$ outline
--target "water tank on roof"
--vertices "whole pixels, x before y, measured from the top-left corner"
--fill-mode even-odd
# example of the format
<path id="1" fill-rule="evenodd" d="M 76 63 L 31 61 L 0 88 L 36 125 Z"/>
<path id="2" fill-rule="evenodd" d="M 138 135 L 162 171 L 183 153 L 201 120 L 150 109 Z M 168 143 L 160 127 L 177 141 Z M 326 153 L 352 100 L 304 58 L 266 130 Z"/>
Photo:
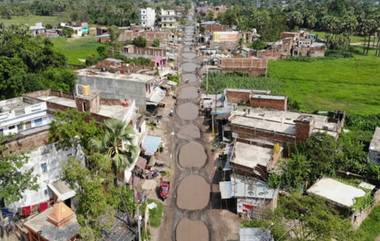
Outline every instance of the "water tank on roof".
<path id="1" fill-rule="evenodd" d="M 82 88 L 82 95 L 85 96 L 89 96 L 90 94 L 91 89 L 90 91 L 90 85 L 83 85 L 81 86 Z"/>

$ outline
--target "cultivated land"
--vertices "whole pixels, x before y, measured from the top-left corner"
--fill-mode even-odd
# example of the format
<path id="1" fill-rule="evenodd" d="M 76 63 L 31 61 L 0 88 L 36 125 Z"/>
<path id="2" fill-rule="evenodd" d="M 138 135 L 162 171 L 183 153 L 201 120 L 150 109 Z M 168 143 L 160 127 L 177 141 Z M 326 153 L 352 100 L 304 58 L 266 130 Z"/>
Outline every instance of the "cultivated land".
<path id="1" fill-rule="evenodd" d="M 44 16 L 30 15 L 28 16 L 14 16 L 13 15 L 11 19 L 6 19 L 0 18 L 0 23 L 2 23 L 7 26 L 7 25 L 16 24 L 24 24 L 29 26 L 33 25 L 38 22 L 42 22 L 44 25 L 48 24 L 52 25 L 56 25 L 60 23 L 65 21 L 65 18 L 62 16 L 56 15 L 58 16 Z"/>
<path id="2" fill-rule="evenodd" d="M 315 60 L 310 62 L 294 61 L 272 61 L 269 65 L 269 76 L 277 79 L 281 82 L 280 92 L 297 101 L 300 105 L 301 109 L 306 111 L 342 109 L 349 113 L 364 114 L 369 114 L 380 113 L 379 102 L 380 104 L 380 58 L 373 56 L 361 56 L 357 55 L 352 58 L 328 59 Z"/>
<path id="3" fill-rule="evenodd" d="M 91 36 L 87 36 L 80 38 L 71 38 L 69 39 L 61 37 L 51 39 L 54 45 L 54 49 L 61 53 L 65 55 L 68 60 L 68 63 L 75 65 L 79 64 L 83 64 L 86 58 L 92 55 L 97 55 L 97 51 L 96 51 L 98 47 L 104 45 L 97 42 L 95 37 Z"/>
<path id="4" fill-rule="evenodd" d="M 234 88 L 253 88 L 270 89 L 276 93 L 286 95 L 292 100 L 299 104 L 301 111 L 332 110 L 340 109 L 352 114 L 371 114 L 380 113 L 380 58 L 373 56 L 366 56 L 356 55 L 352 58 L 335 58 L 313 59 L 304 61 L 296 60 L 283 60 L 273 61 L 269 62 L 268 78 L 250 78 L 245 76 L 225 75 L 209 76 L 209 90 L 216 90 L 220 91 L 227 87 Z M 206 81 L 202 81 L 203 88 L 206 88 Z"/>

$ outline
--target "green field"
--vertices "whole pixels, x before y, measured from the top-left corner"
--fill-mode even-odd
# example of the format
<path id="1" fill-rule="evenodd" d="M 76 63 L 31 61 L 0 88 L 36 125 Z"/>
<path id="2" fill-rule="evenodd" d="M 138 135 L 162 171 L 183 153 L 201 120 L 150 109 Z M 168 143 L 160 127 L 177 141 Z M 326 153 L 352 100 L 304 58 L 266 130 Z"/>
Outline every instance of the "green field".
<path id="1" fill-rule="evenodd" d="M 65 21 L 65 18 L 62 16 L 42 16 L 31 15 L 27 16 L 14 16 L 10 19 L 4 19 L 0 18 L 0 23 L 2 23 L 7 26 L 7 25 L 16 24 L 25 24 L 29 26 L 31 26 L 38 22 L 42 22 L 44 25 L 48 24 L 52 25 L 56 25 L 60 23 Z"/>
<path id="2" fill-rule="evenodd" d="M 269 65 L 269 76 L 279 80 L 281 84 L 281 88 L 280 92 L 289 96 L 300 104 L 302 110 L 309 111 L 324 109 L 328 110 L 341 109 L 351 113 L 365 114 L 380 113 L 380 58 L 373 56 L 361 56 L 357 55 L 352 58 L 328 59 L 321 59 L 309 62 L 281 60 L 282 61 L 271 61 Z"/>
<path id="3" fill-rule="evenodd" d="M 311 112 L 318 110 L 333 110 L 340 109 L 352 114 L 369 114 L 380 113 L 380 58 L 373 56 L 364 56 L 356 55 L 352 58 L 335 58 L 316 59 L 308 61 L 294 60 L 286 60 L 270 61 L 268 73 L 268 78 L 251 78 L 243 76 L 231 75 L 220 75 L 210 76 L 209 80 L 209 90 L 222 90 L 227 87 L 236 88 L 247 88 L 270 89 L 275 93 L 286 95 L 292 100 L 298 103 L 302 111 Z M 202 84 L 203 88 L 206 88 L 206 80 Z"/>
<path id="4" fill-rule="evenodd" d="M 52 39 L 53 44 L 56 51 L 61 53 L 65 55 L 68 60 L 68 63 L 74 65 L 83 64 L 86 57 L 93 55 L 97 55 L 97 51 L 96 51 L 98 47 L 104 45 L 97 42 L 95 37 L 88 36 L 80 38 L 72 39 L 68 39 L 61 37 Z"/>

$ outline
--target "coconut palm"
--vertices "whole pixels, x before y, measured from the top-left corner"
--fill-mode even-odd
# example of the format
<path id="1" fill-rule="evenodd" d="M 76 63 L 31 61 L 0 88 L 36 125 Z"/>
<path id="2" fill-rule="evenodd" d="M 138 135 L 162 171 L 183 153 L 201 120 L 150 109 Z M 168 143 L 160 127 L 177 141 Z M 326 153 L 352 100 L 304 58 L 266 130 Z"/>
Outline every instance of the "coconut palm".
<path id="1" fill-rule="evenodd" d="M 107 156 L 111 159 L 112 163 L 112 168 L 115 175 L 115 185 L 117 182 L 117 178 L 118 174 L 122 172 L 128 165 L 132 163 L 135 158 L 137 154 L 138 148 L 133 142 L 134 134 L 134 130 L 129 126 L 123 122 L 115 119 L 111 119 L 104 122 L 105 132 L 104 136 L 91 140 L 92 147 L 97 151 Z"/>

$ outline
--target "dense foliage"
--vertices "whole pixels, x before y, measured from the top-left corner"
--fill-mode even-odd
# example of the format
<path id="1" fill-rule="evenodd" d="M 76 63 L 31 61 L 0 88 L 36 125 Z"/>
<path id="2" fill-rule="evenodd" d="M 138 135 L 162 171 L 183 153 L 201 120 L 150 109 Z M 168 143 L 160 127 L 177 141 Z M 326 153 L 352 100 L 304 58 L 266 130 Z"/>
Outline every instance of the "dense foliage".
<path id="1" fill-rule="evenodd" d="M 38 189 L 38 185 L 36 182 L 36 177 L 32 173 L 33 170 L 29 170 L 21 171 L 24 165 L 28 160 L 27 156 L 20 154 L 14 154 L 9 152 L 6 146 L 6 139 L 0 135 L 0 198 L 0 202 L 4 202 L 8 204 L 18 201 L 22 198 L 22 194 L 26 189 L 33 190 Z"/>
<path id="2" fill-rule="evenodd" d="M 257 6 L 257 2 L 242 1 L 233 5 L 223 14 L 218 18 L 222 23 L 232 26 L 236 26 L 241 30 L 247 31 L 253 28 L 256 28 L 264 41 L 273 41 L 278 39 L 281 31 L 304 29 L 313 29 L 327 32 L 325 39 L 329 48 L 338 49 L 347 49 L 350 45 L 352 33 L 367 36 L 366 41 L 371 42 L 371 36 L 376 32 L 380 25 L 380 8 L 376 5 L 367 1 L 333 0 L 326 1 L 322 0 L 316 1 L 291 1 L 287 4 L 279 5 L 269 4 L 269 7 L 263 6 Z M 205 17 L 210 19 L 210 14 Z M 368 47 L 365 52 L 368 53 Z"/>
<path id="3" fill-rule="evenodd" d="M 48 39 L 38 38 L 32 37 L 26 27 L 16 26 L 5 27 L 0 25 L 0 99 L 10 98 L 21 95 L 26 92 L 49 88 L 65 91 L 71 91 L 74 85 L 75 78 L 71 70 L 64 67 L 66 62 L 65 57 L 53 51 L 52 44 Z"/>
<path id="4" fill-rule="evenodd" d="M 80 234 L 83 240 L 98 240 L 105 232 L 109 231 L 114 221 L 115 212 L 119 210 L 133 215 L 136 208 L 133 191 L 124 185 L 120 187 L 116 181 L 123 167 L 127 166 L 132 155 L 137 148 L 130 143 L 133 132 L 130 127 L 119 121 L 114 120 L 110 121 L 106 121 L 106 124 L 96 123 L 90 120 L 90 116 L 85 113 L 80 113 L 75 110 L 64 111 L 57 113 L 55 120 L 52 122 L 50 130 L 50 140 L 58 142 L 58 146 L 62 148 L 75 147 L 80 144 L 85 154 L 85 159 L 83 162 L 73 158 L 68 161 L 64 168 L 63 177 L 77 192 L 76 200 L 78 204 L 76 212 L 81 228 Z"/>

